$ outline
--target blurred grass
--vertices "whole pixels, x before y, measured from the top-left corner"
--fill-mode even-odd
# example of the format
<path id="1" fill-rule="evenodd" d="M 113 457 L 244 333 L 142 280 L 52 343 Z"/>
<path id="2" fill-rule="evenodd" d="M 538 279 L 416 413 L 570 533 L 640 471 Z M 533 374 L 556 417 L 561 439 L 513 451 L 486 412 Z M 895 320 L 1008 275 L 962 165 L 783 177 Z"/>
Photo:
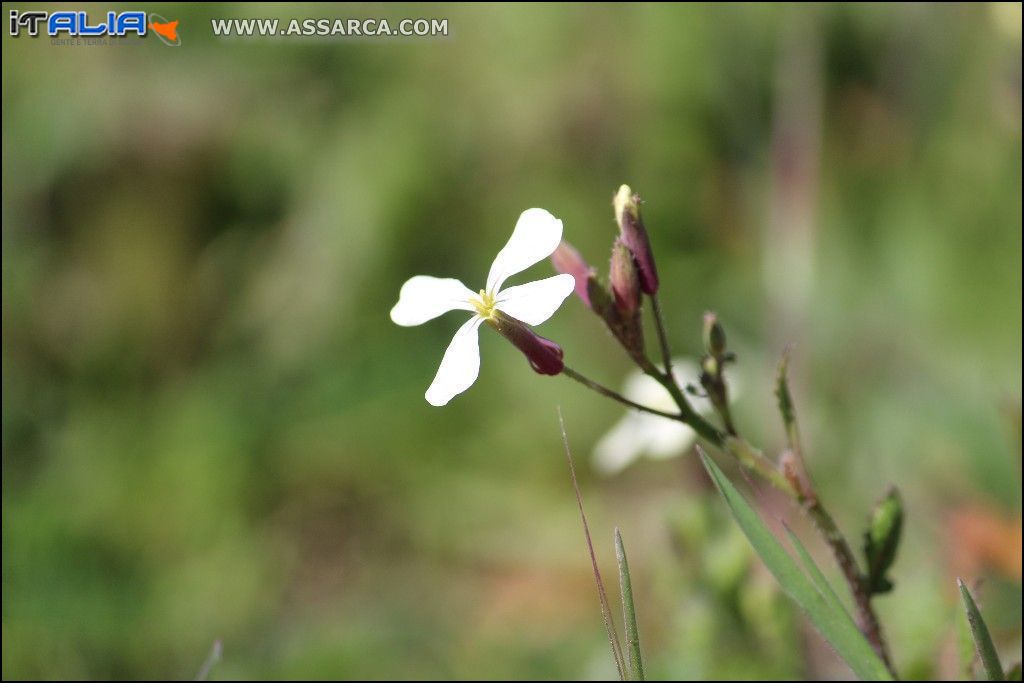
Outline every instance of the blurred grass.
<path id="1" fill-rule="evenodd" d="M 997 644 L 1010 659 L 1020 656 L 1020 574 L 992 546 L 1020 550 L 1021 240 L 1021 21 L 1019 4 L 868 6 L 623 5 L 611 6 L 252 7 L 211 5 L 146 7 L 181 22 L 182 46 L 55 47 L 45 39 L 3 38 L 3 677 L 191 677 L 217 637 L 225 647 L 214 677 L 559 677 L 609 675 L 610 667 L 558 439 L 555 405 L 562 405 L 580 460 L 619 410 L 561 380 L 537 377 L 504 341 L 483 334 L 481 380 L 442 411 L 421 398 L 457 321 L 399 330 L 386 317 L 402 282 L 416 272 L 480 280 L 523 208 L 542 205 L 564 220 L 567 238 L 602 266 L 613 234 L 610 195 L 622 181 L 640 190 L 662 276 L 669 331 L 677 352 L 697 353 L 701 311 L 716 308 L 739 352 L 748 387 L 737 411 L 751 438 L 771 451 L 784 443 L 770 396 L 774 363 L 785 342 L 796 341 L 794 379 L 812 472 L 848 534 L 856 536 L 872 501 L 894 480 L 907 497 L 906 544 L 892 572 L 897 590 L 878 602 L 900 668 L 926 677 L 952 642 L 957 600 L 951 577 L 966 570 L 987 578 L 981 601 Z M 627 530 L 647 667 L 652 677 L 790 676 L 835 670 L 816 640 L 805 641 L 774 587 L 730 528 L 692 460 L 642 464 L 614 481 L 584 480 L 595 535 L 617 523 Z M 452 37 L 398 42 L 218 40 L 207 35 L 210 16 L 406 16 L 447 16 Z M 811 230 L 793 235 L 771 219 L 790 186 L 783 123 L 792 79 L 780 64 L 794 46 L 807 46 L 811 105 L 820 129 L 810 192 Z M 561 342 L 576 368 L 616 385 L 628 363 L 573 300 L 541 332 Z M 810 273 L 800 289 L 778 281 L 789 258 Z"/>

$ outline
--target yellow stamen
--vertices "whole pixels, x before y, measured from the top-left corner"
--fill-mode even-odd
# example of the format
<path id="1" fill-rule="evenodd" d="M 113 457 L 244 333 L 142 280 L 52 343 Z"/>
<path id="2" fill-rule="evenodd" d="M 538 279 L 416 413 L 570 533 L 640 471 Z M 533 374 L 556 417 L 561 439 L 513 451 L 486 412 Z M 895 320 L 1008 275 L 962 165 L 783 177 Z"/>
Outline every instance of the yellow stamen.
<path id="1" fill-rule="evenodd" d="M 481 289 L 478 295 L 471 296 L 469 301 L 476 311 L 479 316 L 485 319 L 489 319 L 494 316 L 496 301 L 493 295 Z"/>

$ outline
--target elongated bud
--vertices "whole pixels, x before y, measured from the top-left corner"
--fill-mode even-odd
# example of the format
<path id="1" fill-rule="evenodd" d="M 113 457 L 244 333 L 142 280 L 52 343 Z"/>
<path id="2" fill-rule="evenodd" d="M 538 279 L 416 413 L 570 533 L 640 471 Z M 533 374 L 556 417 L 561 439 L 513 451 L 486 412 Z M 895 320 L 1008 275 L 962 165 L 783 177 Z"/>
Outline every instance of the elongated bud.
<path id="1" fill-rule="evenodd" d="M 624 317 L 632 317 L 640 305 L 641 292 L 638 272 L 632 252 L 628 249 L 620 238 L 616 240 L 612 250 L 610 266 L 610 282 L 616 305 Z"/>
<path id="2" fill-rule="evenodd" d="M 611 279 L 614 292 L 610 290 L 570 244 L 563 240 L 552 256 L 552 263 L 557 271 L 574 275 L 577 294 L 595 314 L 601 318 L 615 337 L 634 358 L 645 360 L 642 328 L 640 324 L 639 295 L 635 262 L 627 249 L 623 247 L 622 266 L 633 266 L 633 287 L 616 288 L 615 281 L 628 282 L 625 271 L 616 276 L 616 259 L 613 250 Z M 622 244 L 617 239 L 616 248 Z M 636 296 L 630 294 L 631 289 Z"/>
<path id="3" fill-rule="evenodd" d="M 587 306 L 591 307 L 589 291 L 591 279 L 596 279 L 595 271 L 587 263 L 576 249 L 569 243 L 563 240 L 551 255 L 551 261 L 555 270 L 560 273 L 573 275 L 575 282 L 575 293 Z"/>
<path id="4" fill-rule="evenodd" d="M 876 504 L 870 516 L 869 525 L 864 537 L 864 551 L 868 566 L 868 585 L 872 593 L 883 593 L 892 589 L 892 583 L 886 575 L 894 562 L 900 539 L 903 521 L 903 510 L 902 501 L 897 489 L 892 486 L 883 499 Z"/>
<path id="5" fill-rule="evenodd" d="M 641 289 L 644 293 L 653 294 L 657 292 L 659 283 L 656 267 L 648 236 L 642 221 L 639 208 L 640 198 L 628 185 L 622 185 L 615 196 L 614 205 L 616 220 L 619 226 L 622 241 L 633 254 L 638 270 Z"/>
<path id="6" fill-rule="evenodd" d="M 556 343 L 538 335 L 525 323 L 504 313 L 499 310 L 495 310 L 492 316 L 485 320 L 488 324 L 517 347 L 527 358 L 532 368 L 539 374 L 552 375 L 558 375 L 564 368 L 562 348 Z"/>
<path id="7" fill-rule="evenodd" d="M 709 311 L 704 314 L 703 323 L 703 339 L 706 353 L 714 358 L 719 359 L 723 358 L 726 352 L 726 337 L 724 329 L 719 322 L 715 313 Z"/>
<path id="8" fill-rule="evenodd" d="M 604 322 L 608 329 L 630 355 L 640 364 L 648 362 L 644 350 L 643 328 L 641 324 L 639 307 L 634 307 L 631 313 L 624 313 L 618 302 L 618 295 L 614 293 L 595 276 L 589 280 L 589 295 L 592 309 Z"/>

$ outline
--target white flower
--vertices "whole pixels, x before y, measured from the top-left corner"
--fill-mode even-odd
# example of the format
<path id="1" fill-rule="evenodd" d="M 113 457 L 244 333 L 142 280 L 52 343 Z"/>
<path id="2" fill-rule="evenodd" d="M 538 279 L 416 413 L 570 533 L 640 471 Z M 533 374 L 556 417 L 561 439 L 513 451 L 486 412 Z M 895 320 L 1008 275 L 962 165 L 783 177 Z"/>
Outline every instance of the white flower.
<path id="1" fill-rule="evenodd" d="M 549 256 L 560 243 L 563 223 L 545 210 L 533 207 L 522 213 L 508 242 L 497 255 L 490 268 L 485 289 L 475 293 L 458 280 L 420 275 L 411 278 L 402 286 L 398 303 L 391 310 L 391 319 L 398 325 L 409 326 L 419 325 L 452 310 L 473 311 L 473 316 L 459 328 L 446 351 L 433 381 L 425 394 L 426 401 L 435 406 L 442 406 L 471 386 L 478 376 L 480 363 L 478 329 L 482 322 L 495 319 L 497 311 L 530 325 L 539 325 L 551 317 L 574 288 L 574 276 L 563 274 L 501 290 L 507 278 L 520 272 Z"/>
<path id="2" fill-rule="evenodd" d="M 644 455 L 656 459 L 664 459 L 679 455 L 694 445 L 697 436 L 692 428 L 677 421 L 632 409 L 608 431 L 595 446 L 593 453 L 593 463 L 596 469 L 606 475 L 617 474 Z M 677 408 L 670 394 L 660 383 L 636 369 L 626 379 L 622 392 L 625 397 L 646 406 L 668 412 L 676 412 Z M 672 360 L 673 374 L 682 389 L 691 384 L 699 388 L 700 366 L 691 360 L 681 358 Z M 713 407 L 707 397 L 686 395 L 695 411 L 705 416 L 713 414 Z M 738 395 L 738 383 L 733 380 L 728 382 L 731 399 Z"/>

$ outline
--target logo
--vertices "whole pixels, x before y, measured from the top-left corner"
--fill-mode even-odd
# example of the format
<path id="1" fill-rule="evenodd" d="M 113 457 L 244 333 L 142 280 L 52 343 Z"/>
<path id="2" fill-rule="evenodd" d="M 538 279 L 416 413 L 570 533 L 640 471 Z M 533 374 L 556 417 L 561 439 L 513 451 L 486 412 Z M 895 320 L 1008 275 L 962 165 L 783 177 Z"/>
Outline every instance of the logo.
<path id="1" fill-rule="evenodd" d="M 144 38 L 151 29 L 164 44 L 172 46 L 180 46 L 181 40 L 178 34 L 178 20 L 170 21 L 159 15 L 146 13 L 141 11 L 107 12 L 104 20 L 94 22 L 86 11 L 63 11 L 50 13 L 43 11 L 20 12 L 12 9 L 9 15 L 9 32 L 12 37 L 19 37 L 23 32 L 32 37 L 38 37 L 44 30 L 46 35 L 52 38 L 86 38 L 123 37 L 133 34 Z"/>
<path id="2" fill-rule="evenodd" d="M 160 15 L 154 14 L 150 14 L 149 27 L 160 39 L 165 44 L 171 46 L 181 46 L 181 41 L 177 31 L 179 20 L 169 21 Z"/>

